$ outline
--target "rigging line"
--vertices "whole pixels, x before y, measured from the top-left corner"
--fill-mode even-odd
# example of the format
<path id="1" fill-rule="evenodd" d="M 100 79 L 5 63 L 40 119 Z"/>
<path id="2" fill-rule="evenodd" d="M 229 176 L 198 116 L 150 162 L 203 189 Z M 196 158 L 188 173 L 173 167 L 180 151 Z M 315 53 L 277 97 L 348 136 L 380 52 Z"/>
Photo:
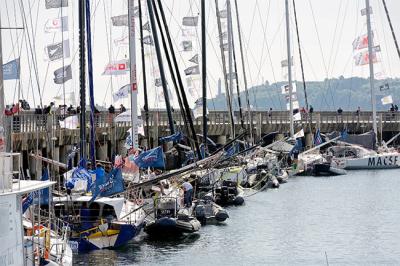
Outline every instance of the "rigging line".
<path id="1" fill-rule="evenodd" d="M 387 40 L 384 28 L 383 16 L 380 16 L 381 20 L 381 26 L 384 40 L 385 46 L 385 52 L 387 60 L 387 63 L 389 68 L 390 76 L 392 76 L 393 72 L 392 73 L 392 68 L 391 61 L 389 55 L 389 49 L 387 44 Z M 379 10 L 381 14 L 383 12 L 382 7 L 383 6 L 379 5 Z M 395 42 L 395 47 L 397 42 L 397 41 L 394 38 Z M 390 17 L 388 17 L 388 20 L 390 20 Z M 383 0 L 383 1 L 385 5 L 385 1 Z M 395 32 L 391 33 L 394 34 L 394 33 Z M 395 34 L 394 37 L 395 38 Z M 391 23 L 390 24 L 391 26 Z M 399 55 L 400 57 L 400 54 Z"/>
<path id="2" fill-rule="evenodd" d="M 331 51 L 336 53 L 334 53 L 334 54 L 330 76 L 334 75 L 333 74 L 333 71 L 336 64 L 336 62 L 340 47 L 342 38 L 343 36 L 343 31 L 344 27 L 347 17 L 349 1 L 347 1 L 347 3 L 344 9 L 343 19 L 342 20 L 342 24 L 339 29 L 339 35 L 336 48 L 336 51 Z M 342 81 L 340 80 L 336 87 L 333 89 L 333 93 L 331 88 L 331 95 L 335 92 L 339 85 Z M 333 105 L 335 105 L 335 101 L 333 101 Z"/>
<path id="3" fill-rule="evenodd" d="M 19 47 L 18 54 L 20 58 L 21 56 L 21 55 L 23 47 L 23 36 L 24 38 L 23 32 L 25 29 L 24 30 L 20 32 L 21 36 L 17 36 L 17 44 L 19 41 L 21 42 Z M 16 26 L 17 24 L 17 13 L 15 3 L 15 1 L 12 1 L 13 5 L 14 17 L 14 22 Z M 24 98 L 23 88 L 22 85 L 21 78 L 18 79 L 19 85 L 20 90 L 21 92 L 23 100 Z M 21 60 L 20 61 L 21 63 Z"/>
<path id="4" fill-rule="evenodd" d="M 15 49 L 15 45 L 18 45 L 18 32 L 16 31 L 17 38 L 16 43 L 16 44 L 14 43 L 13 34 L 13 30 L 9 30 L 10 38 L 11 36 L 12 50 L 12 55 L 13 53 L 15 60 L 16 58 Z M 7 1 L 5 1 L 6 5 L 6 9 L 8 25 L 11 25 L 8 6 L 7 3 Z M 18 80 L 18 79 L 15 80 L 14 91 L 13 102 L 15 102 L 15 95 L 17 90 Z M 7 61 L 9 61 L 8 59 Z"/>
<path id="5" fill-rule="evenodd" d="M 31 52 L 30 52 L 32 59 L 32 64 L 34 69 L 37 88 L 38 89 L 40 104 L 40 105 L 43 110 L 43 105 L 41 93 L 40 89 L 39 78 L 38 70 L 37 65 L 35 61 L 35 57 L 33 51 L 34 49 L 32 45 L 31 39 L 29 33 L 28 29 L 26 33 L 27 34 L 29 46 Z M 20 8 L 22 11 L 22 17 L 25 25 L 27 26 L 27 22 L 24 5 L 22 1 L 22 0 L 19 1 L 20 7 Z"/>
<path id="6" fill-rule="evenodd" d="M 271 71 L 273 76 L 273 80 L 275 85 L 275 88 L 278 89 L 276 82 L 277 84 L 277 82 L 274 69 L 273 67 L 272 58 L 270 53 L 270 49 L 271 49 L 273 44 L 277 38 L 279 32 L 281 27 L 282 27 L 284 20 L 285 17 L 283 15 L 280 23 L 277 29 L 274 34 L 272 39 L 269 45 L 267 45 L 267 52 L 268 58 L 270 62 Z M 271 102 L 272 101 L 274 108 L 276 108 L 275 101 L 272 100 L 272 95 L 268 94 L 267 95 Z M 279 96 L 279 105 L 281 109 L 282 107 L 281 98 Z M 252 52 L 251 54 L 254 59 L 254 56 Z M 264 29 L 265 33 L 266 35 L 266 31 Z M 257 103 L 256 101 L 256 105 L 257 107 Z M 252 93 L 255 94 L 255 92 Z"/>
<path id="7" fill-rule="evenodd" d="M 298 24 L 297 18 L 297 14 L 295 0 L 292 1 L 293 5 L 293 8 L 295 21 L 296 31 L 298 46 L 299 57 L 301 69 L 302 78 L 303 84 L 304 96 L 305 100 L 306 110 L 309 110 L 309 107 L 307 94 L 307 90 L 305 78 L 303 61 L 302 56 L 301 44 L 300 40 Z M 308 124 L 311 133 L 311 125 L 312 121 L 311 120 L 311 116 L 310 114 Z M 291 64 L 291 62 L 288 62 L 288 64 Z"/>
<path id="8" fill-rule="evenodd" d="M 349 109 L 351 98 L 352 100 L 352 93 L 353 83 L 353 79 L 351 79 L 351 84 L 349 92 L 348 101 L 347 105 L 348 109 Z M 354 35 L 357 36 L 358 30 L 359 17 L 360 16 L 356 15 L 356 20 L 355 24 Z M 357 14 L 359 9 L 360 11 L 360 5 L 359 1 L 356 1 L 356 12 Z M 353 74 L 354 70 L 354 64 L 352 64 L 352 67 L 351 74 Z M 354 75 L 350 75 L 352 76 Z"/>
<path id="9" fill-rule="evenodd" d="M 349 3 L 351 2 L 347 1 L 347 3 L 344 9 L 344 19 L 343 17 L 341 28 L 340 26 L 339 38 L 337 42 L 336 50 L 334 54 L 333 62 L 331 63 L 333 64 L 330 74 L 331 77 L 333 74 L 333 69 L 336 64 L 337 57 L 339 53 L 340 49 L 341 41 L 343 36 L 343 32 L 345 24 L 347 18 Z"/>
<path id="10" fill-rule="evenodd" d="M 181 31 L 183 29 L 180 24 L 175 17 L 171 12 L 171 10 L 167 7 L 169 6 L 165 6 L 166 8 L 169 12 L 171 16 L 171 18 L 173 18 L 175 23 L 177 24 Z M 209 71 L 211 71 L 212 70 L 207 70 L 208 83 L 210 79 L 215 81 L 215 79 L 213 75 L 214 73 Z M 181 53 L 179 53 L 179 58 L 180 56 L 181 61 L 185 67 L 185 68 L 188 66 Z M 218 57 L 214 44 L 212 42 L 208 42 L 211 43 L 211 46 L 216 57 Z M 210 41 L 211 37 L 207 30 L 207 39 L 209 39 Z M 178 46 L 176 42 L 175 39 L 173 40 L 175 47 L 179 47 Z M 218 59 L 218 62 L 222 69 L 222 65 L 220 61 Z"/>
<path id="11" fill-rule="evenodd" d="M 110 39 L 111 39 L 109 32 L 111 30 L 111 26 L 108 25 L 107 21 L 107 17 L 111 17 L 109 16 L 107 16 L 107 12 L 105 0 L 103 0 L 103 7 L 104 21 L 105 25 L 104 26 L 106 33 L 106 40 L 108 56 L 108 63 L 111 63 L 112 59 L 112 54 L 111 43 Z M 110 75 L 109 79 L 110 92 L 111 96 L 110 99 L 112 99 L 113 89 L 112 90 L 113 84 L 113 75 Z M 109 89 L 109 88 L 107 88 L 107 92 Z M 111 11 L 110 12 L 111 14 Z M 112 105 L 112 102 L 111 103 Z"/>
<path id="12" fill-rule="evenodd" d="M 400 60 L 400 51 L 396 36 L 393 28 L 390 16 L 387 8 L 386 1 L 384 0 L 382 0 L 382 4 L 383 3 L 386 15 L 390 28 L 395 45 L 399 58 Z"/>
<path id="13" fill-rule="evenodd" d="M 275 82 L 276 84 L 276 79 L 275 72 L 273 66 L 272 59 L 269 46 L 266 39 L 266 34 L 267 36 L 266 30 L 263 24 L 261 24 L 263 32 L 264 37 L 263 40 L 263 47 L 262 51 L 264 51 L 265 46 L 267 50 L 267 53 L 270 64 L 272 75 Z M 261 73 L 261 69 L 262 61 L 260 61 L 260 65 L 258 67 L 257 79 L 259 79 Z M 267 96 L 270 100 L 270 102 L 272 102 L 274 108 L 276 108 L 275 101 L 273 101 L 270 94 L 267 94 Z M 254 101 L 257 108 L 256 92 L 253 89 L 253 93 Z M 260 20 L 262 23 L 262 18 L 260 10 L 260 7 L 258 10 Z M 257 6 L 258 5 L 258 1 L 256 1 Z M 267 19 L 266 22 L 267 24 Z M 262 83 L 264 82 L 263 80 Z"/>
<path id="14" fill-rule="evenodd" d="M 341 34 L 343 29 L 344 28 L 339 26 L 340 30 L 341 29 L 339 34 L 337 34 L 338 30 L 339 20 L 341 13 L 343 2 L 343 0 L 341 0 L 340 3 L 336 21 L 335 25 L 333 38 L 330 51 L 330 54 L 328 62 L 328 68 L 327 81 L 325 84 L 325 88 L 323 89 L 326 89 L 328 94 L 331 96 L 332 104 L 333 109 L 335 105 L 335 100 L 332 92 L 333 88 L 331 86 L 331 81 L 329 78 L 331 75 L 333 71 L 334 67 L 334 62 L 332 67 L 332 64 L 331 66 L 332 61 L 332 57 L 336 49 L 335 48 L 335 42 L 336 38 L 340 38 L 338 42 L 339 43 L 338 47 L 340 44 Z M 342 21 L 342 27 L 344 24 L 345 18 L 343 18 Z M 336 54 L 334 57 L 335 61 L 336 59 Z M 345 10 L 345 16 L 346 14 L 346 8 Z"/>
<path id="15" fill-rule="evenodd" d="M 325 72 L 326 77 L 328 78 L 328 70 L 325 59 L 321 42 L 318 30 L 317 25 L 315 18 L 314 11 L 310 0 L 308 0 L 309 5 L 311 12 L 313 20 L 313 22 L 316 33 L 319 46 L 319 48 L 322 58 L 323 65 Z M 329 102 L 328 104 L 327 102 L 328 106 L 329 106 L 330 106 Z M 331 107 L 327 107 L 329 108 Z"/>
<path id="16" fill-rule="evenodd" d="M 257 78 L 259 78 L 260 77 L 262 62 L 263 64 L 265 46 L 267 46 L 267 50 L 268 48 L 268 42 L 266 37 L 267 35 L 266 28 L 267 28 L 270 10 L 270 7 L 271 1 L 269 1 L 265 23 L 265 26 L 263 23 L 260 9 L 261 9 L 257 0 L 256 3 L 256 4 L 258 7 L 258 13 L 263 33 L 263 42 L 262 40 L 263 47 L 262 45 L 260 60 L 257 66 L 258 66 Z"/>
<path id="17" fill-rule="evenodd" d="M 49 71 L 50 65 L 50 63 L 51 61 L 49 57 L 49 62 L 48 60 L 47 65 L 44 79 L 43 81 L 43 85 L 41 90 L 42 96 L 44 92 L 44 90 L 46 87 L 47 79 Z M 63 54 L 62 58 L 64 58 L 63 39 L 61 43 L 62 48 L 62 52 Z M 53 43 L 54 43 L 56 35 L 56 33 L 53 33 L 52 42 Z M 58 18 L 60 15 L 60 9 L 58 12 Z M 45 49 L 46 51 L 46 48 Z"/>

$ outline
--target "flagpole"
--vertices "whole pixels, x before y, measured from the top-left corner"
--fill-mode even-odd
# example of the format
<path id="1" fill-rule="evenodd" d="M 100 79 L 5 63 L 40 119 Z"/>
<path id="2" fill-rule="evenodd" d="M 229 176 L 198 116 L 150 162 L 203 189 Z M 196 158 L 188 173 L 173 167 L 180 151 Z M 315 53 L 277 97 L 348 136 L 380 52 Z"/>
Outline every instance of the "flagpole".
<path id="1" fill-rule="evenodd" d="M 205 0 L 201 0 L 201 30 L 202 52 L 202 103 L 203 125 L 203 139 L 204 151 L 207 151 L 207 96 L 207 83 L 206 62 L 206 31 L 205 10 Z M 205 155 L 207 153 L 204 153 L 204 157 Z"/>
<path id="2" fill-rule="evenodd" d="M 226 4 L 227 6 L 227 12 L 228 32 L 228 59 L 229 79 L 229 89 L 228 87 L 230 97 L 229 98 L 230 111 L 231 113 L 232 120 L 231 124 L 235 122 L 233 121 L 234 113 L 232 106 L 233 90 L 233 83 L 232 79 L 233 65 L 232 66 L 233 61 L 232 38 L 231 9 L 230 0 L 227 0 Z M 233 127 L 232 132 L 233 130 L 232 138 L 236 137 L 235 136 L 235 128 L 234 123 L 233 125 L 232 124 Z"/>
<path id="3" fill-rule="evenodd" d="M 148 101 L 147 86 L 146 71 L 145 56 L 145 52 L 143 38 L 143 18 L 141 0 L 138 1 L 139 13 L 140 32 L 141 54 L 142 67 L 143 81 L 144 103 L 145 122 L 145 131 L 147 142 L 147 148 L 151 148 L 150 142 L 150 138 L 149 117 L 149 110 Z"/>
<path id="4" fill-rule="evenodd" d="M 231 123 L 230 132 L 232 139 L 235 134 L 235 129 L 234 120 L 233 116 L 231 103 L 230 98 L 230 92 L 229 92 L 227 75 L 226 66 L 226 62 L 224 50 L 224 45 L 222 35 L 221 20 L 220 16 L 220 12 L 218 4 L 218 0 L 215 0 L 216 10 L 217 21 L 219 38 L 221 55 L 223 72 L 224 75 L 225 91 L 227 106 Z"/>
<path id="5" fill-rule="evenodd" d="M 91 33 L 91 29 L 90 6 L 90 1 L 86 0 L 86 25 L 87 33 L 86 38 L 87 36 L 88 64 L 89 91 L 90 111 L 90 159 L 92 163 L 92 167 L 95 167 L 96 163 L 95 141 L 96 133 L 95 125 L 94 120 L 94 112 L 95 108 L 94 97 L 93 72 L 92 60 L 92 56 Z M 63 85 L 64 88 L 64 82 Z M 64 68 L 64 63 L 63 66 Z"/>
<path id="6" fill-rule="evenodd" d="M 291 69 L 292 61 L 291 56 L 290 35 L 290 30 L 289 9 L 289 4 L 288 0 L 285 0 L 286 18 L 286 26 L 287 46 L 287 52 L 288 72 L 288 76 L 289 100 L 290 108 L 289 112 L 290 122 L 290 136 L 293 137 L 294 133 L 293 112 L 292 90 L 292 76 Z"/>
<path id="7" fill-rule="evenodd" d="M 5 114 L 4 112 L 5 108 L 5 100 L 3 76 L 3 63 L 2 46 L 2 42 L 1 27 L 0 29 L 0 80 L 0 152 L 5 152 L 6 150 L 6 144 L 7 138 L 6 140 L 6 135 Z M 0 28 L 1 26 L 1 13 L 0 15 Z"/>
<path id="8" fill-rule="evenodd" d="M 238 7 L 237 0 L 235 0 L 235 7 L 237 20 L 238 34 L 239 42 L 241 57 L 243 73 L 243 78 L 245 90 L 247 107 L 247 111 L 249 119 L 249 128 L 248 126 L 250 137 L 251 143 L 254 143 L 253 134 L 253 123 L 250 105 L 249 95 L 248 88 L 246 73 L 245 66 L 243 49 L 242 42 L 241 31 L 240 24 Z"/>
<path id="9" fill-rule="evenodd" d="M 136 51 L 135 28 L 134 5 L 134 0 L 128 0 L 128 24 L 129 40 L 130 76 L 130 84 L 131 106 L 131 122 L 132 128 L 130 133 L 132 140 L 131 144 L 131 148 L 138 148 L 138 124 L 137 115 L 138 117 L 137 108 L 137 96 L 138 92 L 137 90 L 136 67 Z"/>
<path id="10" fill-rule="evenodd" d="M 79 48 L 80 84 L 80 116 L 81 120 L 80 123 L 80 160 L 85 159 L 86 155 L 86 119 L 85 115 L 86 109 L 86 93 L 85 88 L 86 90 L 85 67 L 85 0 L 80 0 L 79 3 Z M 86 163 L 84 161 L 80 161 L 85 165 L 80 166 L 86 166 Z"/>
<path id="11" fill-rule="evenodd" d="M 370 5 L 369 0 L 365 0 L 366 8 L 367 25 L 368 39 L 368 52 L 369 62 L 370 82 L 371 102 L 372 106 L 373 120 L 373 129 L 375 136 L 375 140 L 377 144 L 377 132 L 376 111 L 376 102 L 374 85 L 374 81 L 373 50 L 373 42 L 372 37 L 373 39 L 371 28 L 370 7 Z"/>
<path id="12" fill-rule="evenodd" d="M 152 4 L 151 0 L 147 0 L 147 4 L 149 13 L 150 23 L 152 31 L 156 53 L 158 63 L 160 72 L 160 77 L 163 89 L 165 101 L 168 117 L 170 133 L 173 134 L 175 133 L 175 128 L 171 110 L 171 105 L 168 92 L 167 83 L 164 70 L 160 48 L 156 26 L 156 23 L 154 17 L 154 13 Z"/>

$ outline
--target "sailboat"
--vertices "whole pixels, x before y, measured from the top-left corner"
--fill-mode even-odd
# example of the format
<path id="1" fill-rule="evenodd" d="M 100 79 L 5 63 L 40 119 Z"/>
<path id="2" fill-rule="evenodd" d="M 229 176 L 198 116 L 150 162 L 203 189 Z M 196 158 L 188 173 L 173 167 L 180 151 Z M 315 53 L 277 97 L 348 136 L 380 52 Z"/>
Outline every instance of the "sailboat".
<path id="1" fill-rule="evenodd" d="M 332 166 L 347 169 L 385 169 L 400 168 L 400 153 L 395 150 L 391 150 L 386 147 L 378 148 L 377 151 L 366 149 L 361 146 L 346 144 L 330 148 L 328 155 L 332 156 L 331 161 Z M 375 78 L 374 66 L 376 54 L 373 41 L 373 36 L 371 28 L 371 10 L 369 0 L 365 0 L 365 13 L 367 22 L 368 56 L 367 62 L 369 66 L 371 99 L 373 116 L 373 134 L 375 143 L 377 143 L 377 121 L 376 108 L 375 87 L 374 82 Z"/>
<path id="2" fill-rule="evenodd" d="M 80 50 L 81 122 L 81 141 L 80 154 L 81 160 L 79 166 L 69 172 L 66 179 L 66 195 L 58 196 L 53 198 L 56 215 L 71 226 L 71 234 L 70 247 L 77 251 L 86 251 L 107 248 L 114 248 L 122 246 L 139 234 L 144 224 L 145 213 L 139 205 L 122 197 L 111 197 L 125 191 L 121 167 L 115 166 L 107 175 L 100 165 L 94 170 L 87 170 L 85 148 L 86 129 L 85 112 L 85 80 L 84 25 L 86 15 L 88 37 L 87 39 L 88 51 L 89 85 L 91 109 L 91 118 L 94 112 L 93 83 L 91 60 L 90 23 L 90 6 L 89 1 L 81 1 L 79 6 Z M 94 155 L 94 146 L 95 128 L 92 118 L 91 121 L 90 157 L 93 167 L 96 162 Z M 133 22 L 134 18 L 134 2 L 129 0 L 129 28 L 134 28 Z M 130 30 L 131 34 L 130 41 L 134 51 L 134 31 Z M 135 59 L 134 55 L 131 55 L 131 68 Z M 134 80 L 132 88 L 136 85 Z M 132 117 L 138 116 L 133 113 Z"/>
<path id="3" fill-rule="evenodd" d="M 67 266 L 72 265 L 72 252 L 68 244 L 68 228 L 54 218 L 51 212 L 45 213 L 41 206 L 42 200 L 47 199 L 47 205 L 50 206 L 49 197 L 52 186 L 56 183 L 48 178 L 41 180 L 24 180 L 22 171 L 22 157 L 20 153 L 6 152 L 11 145 L 9 140 L 4 113 L 5 110 L 4 105 L 5 93 L 4 95 L 1 28 L 0 30 L 0 146 L 0 205 L 1 227 L 3 231 L 0 237 L 0 263 L 6 265 L 62 265 Z M 14 78 L 19 79 L 19 74 Z"/>

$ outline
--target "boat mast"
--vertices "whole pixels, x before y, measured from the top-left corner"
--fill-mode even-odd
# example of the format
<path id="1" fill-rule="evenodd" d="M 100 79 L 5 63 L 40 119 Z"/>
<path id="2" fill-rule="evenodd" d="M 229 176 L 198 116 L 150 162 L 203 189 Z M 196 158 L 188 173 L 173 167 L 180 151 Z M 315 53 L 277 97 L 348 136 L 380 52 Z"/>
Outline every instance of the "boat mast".
<path id="1" fill-rule="evenodd" d="M 85 0 L 80 0 L 79 3 L 79 48 L 80 82 L 80 140 L 81 138 L 80 145 L 80 154 L 81 166 L 86 167 L 85 157 L 86 155 L 86 120 L 85 116 L 86 106 L 86 99 L 85 88 L 86 84 L 85 73 Z"/>
<path id="2" fill-rule="evenodd" d="M 386 1 L 384 0 L 382 0 L 384 7 L 387 19 L 391 30 L 392 36 L 393 37 L 399 59 L 400 59 L 400 51 L 396 36 L 394 31 L 390 16 L 387 8 Z"/>
<path id="3" fill-rule="evenodd" d="M 202 50 L 202 105 L 203 111 L 202 109 L 203 119 L 203 139 L 204 151 L 207 151 L 207 86 L 206 81 L 207 83 L 206 62 L 206 31 L 205 10 L 205 0 L 201 0 L 201 36 L 202 46 L 201 44 Z M 205 152 L 204 155 L 206 154 Z"/>
<path id="4" fill-rule="evenodd" d="M 231 130 L 230 134 L 232 138 L 234 138 L 235 132 L 235 128 L 233 115 L 231 102 L 230 97 L 230 93 L 228 87 L 228 83 L 226 67 L 226 62 L 224 50 L 224 46 L 223 39 L 221 23 L 220 12 L 218 5 L 218 0 L 215 0 L 218 30 L 220 45 L 220 49 L 221 53 L 222 63 L 224 78 L 225 87 L 226 95 L 227 106 L 229 113 L 231 124 Z"/>
<path id="5" fill-rule="evenodd" d="M 253 143 L 254 142 L 253 137 L 253 131 L 252 124 L 253 126 L 249 97 L 248 87 L 246 73 L 245 68 L 244 57 L 242 41 L 240 24 L 237 0 L 235 0 L 235 5 L 237 21 L 238 32 L 239 44 L 241 56 L 243 74 L 243 78 L 245 89 L 246 100 L 247 106 L 247 111 L 249 119 L 249 124 L 248 131 L 249 129 L 251 143 Z"/>
<path id="6" fill-rule="evenodd" d="M 370 81 L 371 101 L 372 105 L 373 119 L 373 129 L 375 136 L 375 140 L 377 144 L 377 133 L 376 112 L 376 102 L 374 84 L 374 73 L 373 58 L 374 54 L 373 49 L 373 42 L 372 38 L 373 38 L 371 29 L 370 6 L 369 0 L 365 0 L 366 6 L 367 27 L 368 41 L 368 49 L 369 63 Z"/>
<path id="7" fill-rule="evenodd" d="M 197 137 L 193 122 L 191 110 L 189 106 L 183 84 L 181 77 L 179 73 L 180 73 L 173 46 L 167 22 L 163 8 L 160 0 L 157 1 L 161 16 L 161 18 L 163 23 L 164 29 L 167 39 L 169 48 L 175 71 L 175 74 L 174 73 L 170 60 L 169 55 L 161 27 L 161 22 L 159 26 L 162 39 L 168 64 L 170 68 L 171 75 L 174 81 L 174 75 L 176 74 L 176 78 L 179 86 L 176 86 L 177 90 L 177 96 L 180 97 L 183 105 L 182 111 L 185 115 L 187 120 L 187 124 L 185 121 L 185 127 L 188 124 L 189 129 L 188 130 L 188 134 L 191 133 L 195 149 L 200 160 L 201 155 L 197 139 Z M 157 21 L 159 21 L 159 17 L 157 11 L 155 0 L 152 0 Z"/>
<path id="8" fill-rule="evenodd" d="M 132 144 L 131 148 L 138 148 L 138 126 L 137 115 L 138 117 L 137 110 L 137 96 L 138 92 L 137 90 L 136 67 L 136 52 L 135 29 L 134 4 L 134 0 L 128 0 L 128 23 L 129 41 L 129 45 L 130 81 L 131 108 L 131 122 L 132 128 L 130 133 L 132 140 Z"/>
<path id="9" fill-rule="evenodd" d="M 142 68 L 143 80 L 144 102 L 145 123 L 145 131 L 147 142 L 147 147 L 151 148 L 150 141 L 149 119 L 149 110 L 148 103 L 147 84 L 146 73 L 145 54 L 143 38 L 143 18 L 141 0 L 138 1 L 139 12 L 140 32 L 141 55 Z"/>
<path id="10" fill-rule="evenodd" d="M 286 26 L 287 46 L 287 52 L 288 72 L 288 76 L 289 100 L 290 108 L 289 112 L 290 122 L 290 137 L 293 137 L 294 133 L 293 115 L 293 111 L 292 90 L 292 74 L 291 69 L 292 61 L 290 41 L 290 30 L 289 9 L 289 1 L 285 0 L 286 18 Z"/>
<path id="11" fill-rule="evenodd" d="M 5 106 L 5 95 L 4 91 L 3 72 L 3 63 L 2 46 L 1 25 L 1 17 L 0 20 L 0 70 L 0 152 L 5 152 L 6 150 L 7 141 L 6 137 L 5 112 L 4 114 Z"/>
<path id="12" fill-rule="evenodd" d="M 230 111 L 231 113 L 232 119 L 233 121 L 233 110 L 232 106 L 233 88 L 233 82 L 232 78 L 233 70 L 233 55 L 232 42 L 232 38 L 231 9 L 230 0 L 227 0 L 226 3 L 227 13 L 228 33 L 228 56 L 229 84 L 229 89 L 228 87 L 229 93 Z M 234 124 L 233 126 L 233 132 L 232 139 L 233 137 L 234 139 L 235 135 Z M 224 74 L 227 75 L 227 73 Z"/>
<path id="13" fill-rule="evenodd" d="M 160 71 L 160 77 L 163 89 L 163 90 L 165 101 L 168 117 L 170 131 L 171 135 L 175 133 L 175 130 L 174 123 L 172 115 L 171 108 L 168 91 L 166 78 L 162 61 L 162 57 L 157 32 L 153 9 L 152 2 L 151 0 L 147 0 L 147 4 L 148 8 L 151 28 L 156 52 L 157 59 Z"/>
<path id="14" fill-rule="evenodd" d="M 86 21 L 87 37 L 88 63 L 88 69 L 89 89 L 90 113 L 90 161 L 92 162 L 92 166 L 95 167 L 96 163 L 95 142 L 96 133 L 94 119 L 94 111 L 95 109 L 94 96 L 93 75 L 92 58 L 91 33 L 91 29 L 90 6 L 90 1 L 86 0 Z"/>

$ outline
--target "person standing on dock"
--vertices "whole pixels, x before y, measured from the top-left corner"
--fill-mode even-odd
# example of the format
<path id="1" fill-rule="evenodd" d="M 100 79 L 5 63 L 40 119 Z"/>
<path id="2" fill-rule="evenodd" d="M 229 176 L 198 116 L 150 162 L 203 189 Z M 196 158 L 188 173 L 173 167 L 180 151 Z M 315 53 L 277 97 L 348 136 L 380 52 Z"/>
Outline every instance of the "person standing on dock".
<path id="1" fill-rule="evenodd" d="M 185 181 L 182 185 L 182 187 L 184 191 L 184 203 L 185 207 L 186 207 L 190 208 L 192 204 L 193 191 L 193 187 L 189 181 L 187 180 L 189 179 L 185 179 Z"/>

